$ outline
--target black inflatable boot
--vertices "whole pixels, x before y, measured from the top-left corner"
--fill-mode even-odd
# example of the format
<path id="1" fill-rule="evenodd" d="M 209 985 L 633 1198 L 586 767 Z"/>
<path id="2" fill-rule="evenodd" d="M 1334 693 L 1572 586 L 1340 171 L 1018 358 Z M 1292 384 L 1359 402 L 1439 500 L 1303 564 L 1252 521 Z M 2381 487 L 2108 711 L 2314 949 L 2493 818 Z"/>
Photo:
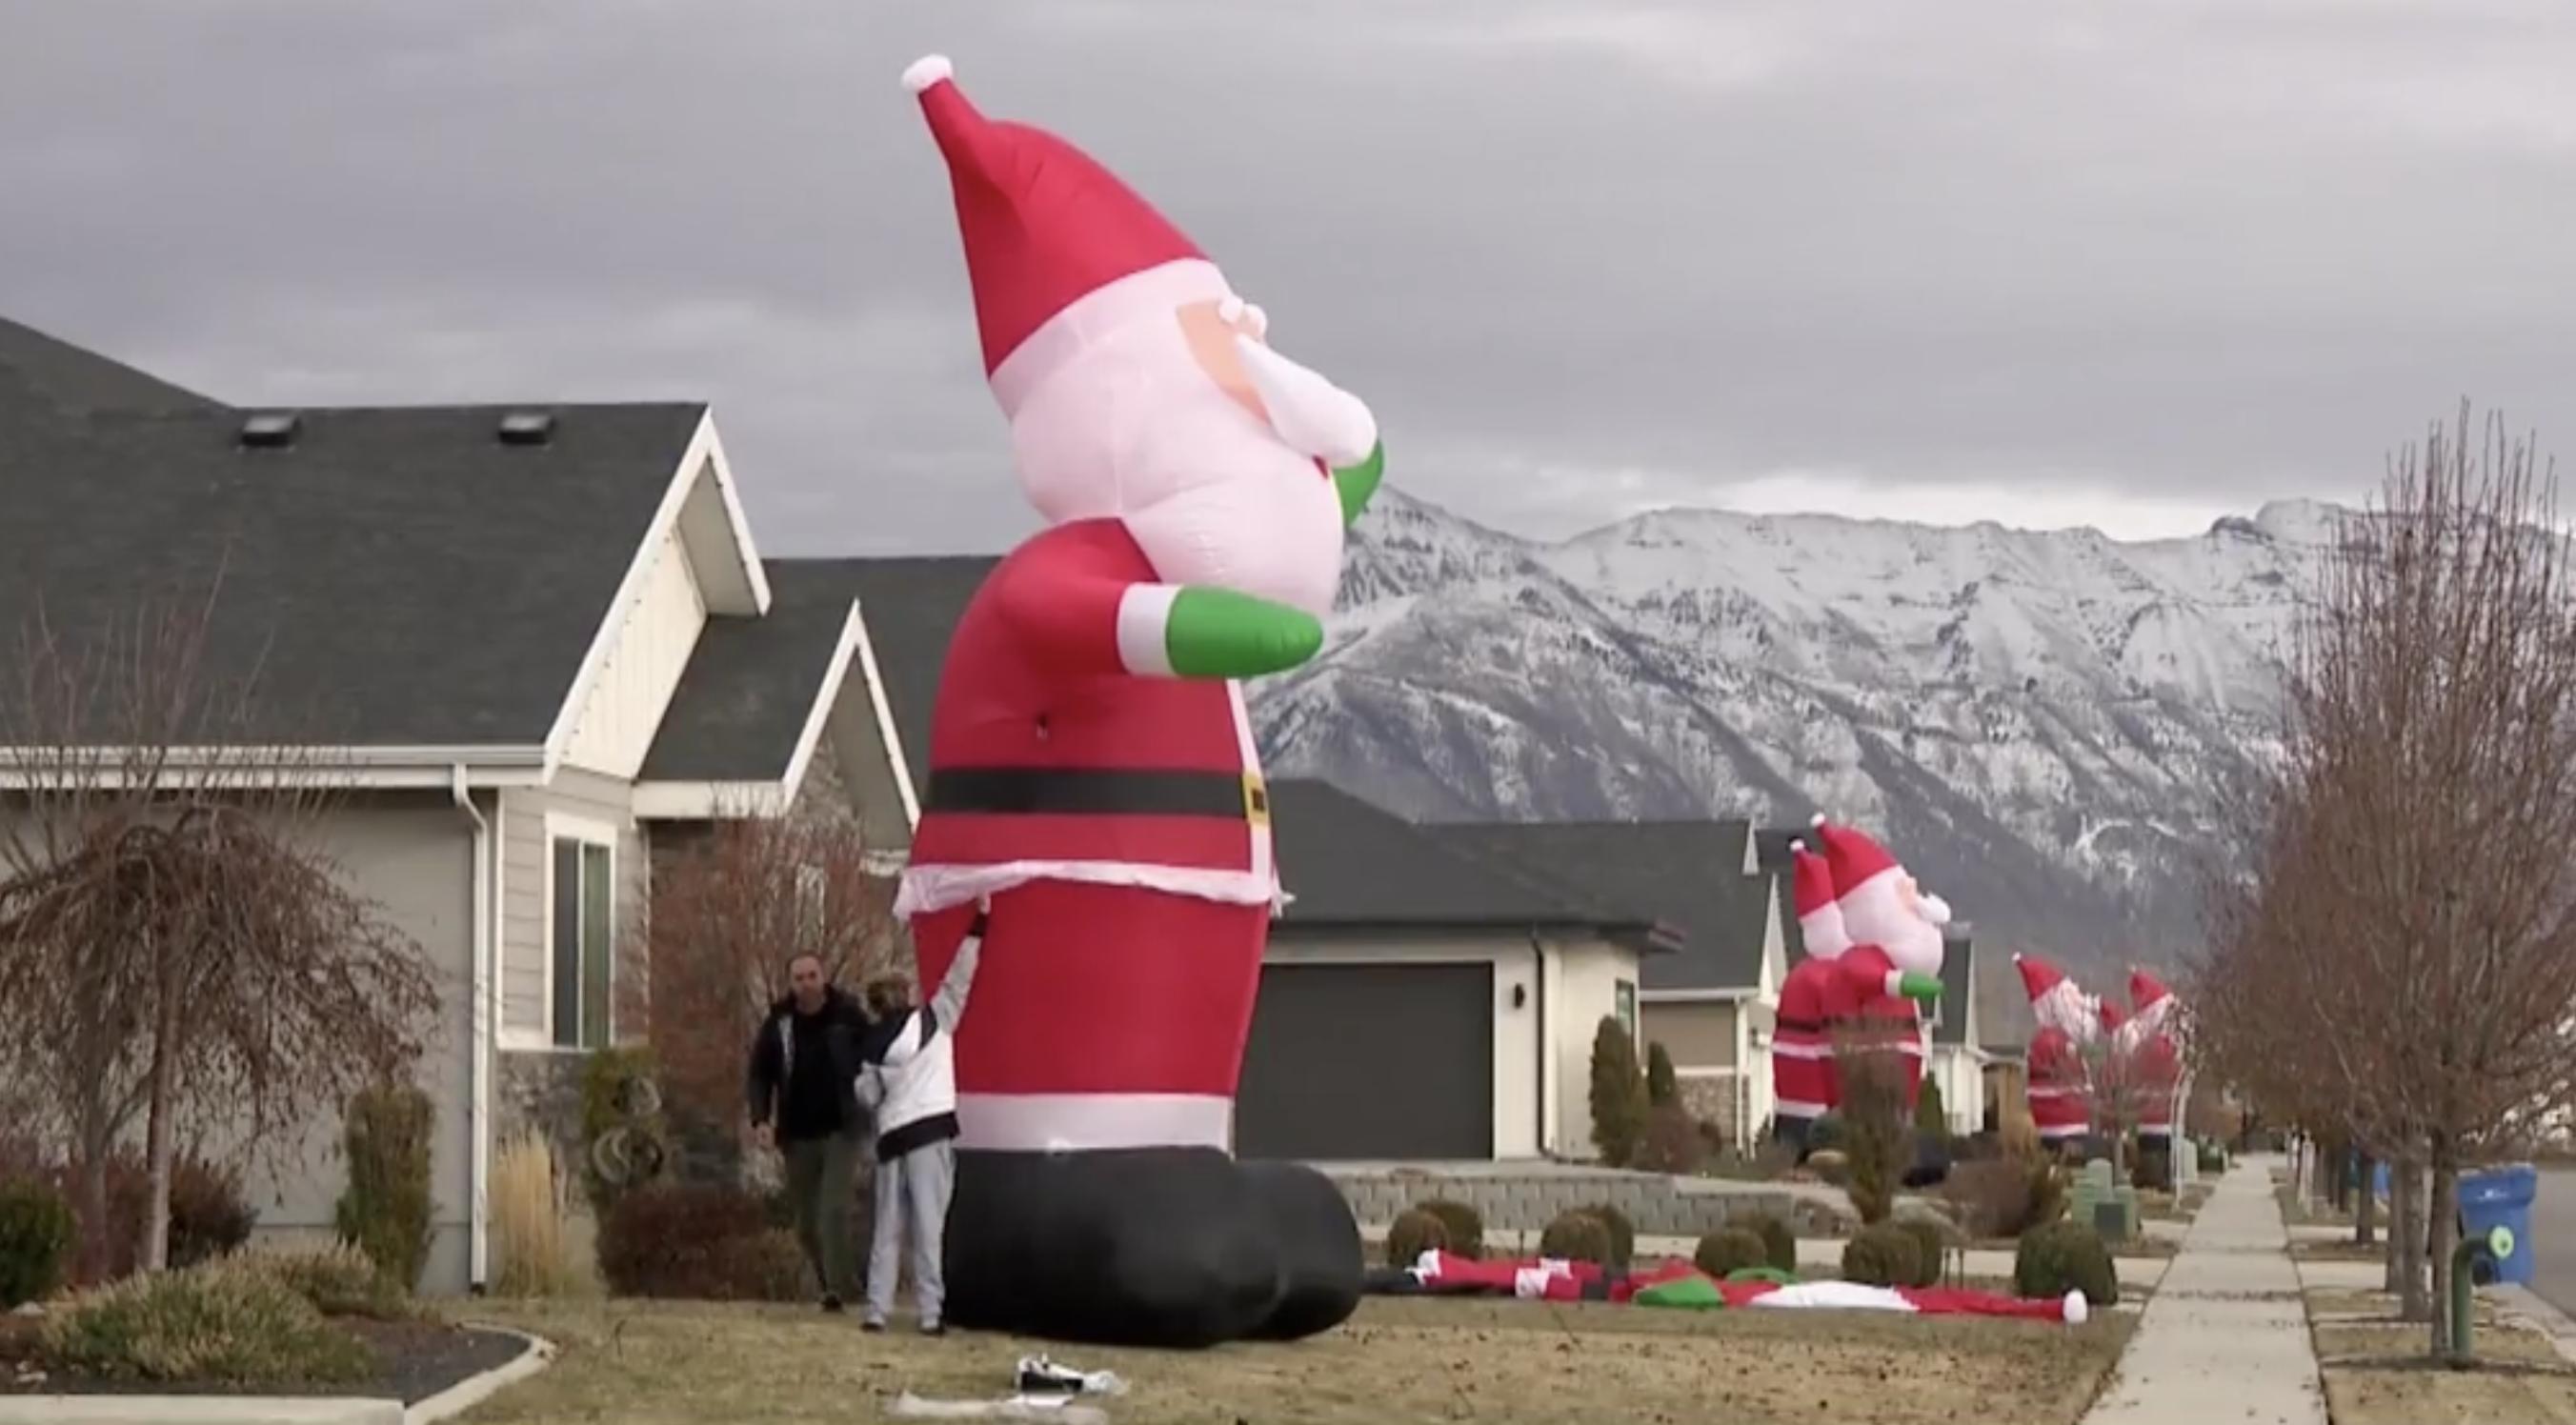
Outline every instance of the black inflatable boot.
<path id="1" fill-rule="evenodd" d="M 1280 1253 L 1281 1291 L 1275 1307 L 1253 1334 L 1268 1340 L 1299 1340 L 1340 1326 L 1356 1311 L 1364 1287 L 1365 1261 L 1358 1226 L 1344 1196 L 1331 1180 L 1305 1165 L 1283 1162 L 1248 1162 L 1238 1166 L 1269 1210 Z"/>

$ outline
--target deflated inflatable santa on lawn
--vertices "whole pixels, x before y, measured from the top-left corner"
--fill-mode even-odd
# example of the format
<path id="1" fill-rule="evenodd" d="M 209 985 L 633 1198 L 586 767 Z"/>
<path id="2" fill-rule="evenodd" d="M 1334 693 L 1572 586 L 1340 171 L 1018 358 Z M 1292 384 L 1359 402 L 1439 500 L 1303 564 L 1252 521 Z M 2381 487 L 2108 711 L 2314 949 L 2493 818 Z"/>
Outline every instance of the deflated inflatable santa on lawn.
<path id="1" fill-rule="evenodd" d="M 1004 558 L 966 609 L 949 648 L 933 716 L 928 786 L 897 908 L 912 923 L 925 984 L 943 976 L 980 896 L 992 898 L 973 1010 L 957 1027 L 958 1179 L 945 1237 L 949 1319 L 956 1324 L 1076 1340 L 1173 1345 L 1304 1336 L 1337 1325 L 1357 1306 L 1363 1261 L 1355 1223 L 1331 1182 L 1300 1166 L 1235 1163 L 1228 1154 L 1232 1105 L 1278 887 L 1264 784 L 1238 679 L 1283 671 L 1315 655 L 1339 578 L 1344 533 L 1381 478 L 1375 423 L 1363 403 L 1268 347 L 1265 322 L 1187 236 L 1091 157 L 1050 132 L 983 117 L 935 56 L 905 72 L 950 173 L 990 388 L 1009 421 L 1022 488 L 1051 525 Z"/>

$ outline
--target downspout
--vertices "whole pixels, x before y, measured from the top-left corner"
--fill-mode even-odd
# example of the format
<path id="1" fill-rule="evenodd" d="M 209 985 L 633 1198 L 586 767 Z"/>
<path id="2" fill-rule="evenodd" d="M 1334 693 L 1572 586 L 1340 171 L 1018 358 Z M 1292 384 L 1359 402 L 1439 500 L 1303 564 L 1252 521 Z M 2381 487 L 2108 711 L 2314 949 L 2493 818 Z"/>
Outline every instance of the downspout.
<path id="1" fill-rule="evenodd" d="M 464 763 L 452 765 L 451 794 L 456 805 L 473 822 L 473 914 L 472 1025 L 469 1075 L 469 1292 L 480 1295 L 488 1279 L 488 1197 L 492 1036 L 491 1004 L 490 826 L 471 798 Z"/>
<path id="2" fill-rule="evenodd" d="M 1547 1129 L 1551 1082 L 1550 1065 L 1553 1042 L 1548 1027 L 1546 979 L 1546 953 L 1543 941 L 1534 925 L 1527 933 L 1533 956 L 1533 996 L 1536 1024 L 1536 1094 L 1534 1098 L 1534 1144 L 1541 1160 L 1553 1157 Z"/>

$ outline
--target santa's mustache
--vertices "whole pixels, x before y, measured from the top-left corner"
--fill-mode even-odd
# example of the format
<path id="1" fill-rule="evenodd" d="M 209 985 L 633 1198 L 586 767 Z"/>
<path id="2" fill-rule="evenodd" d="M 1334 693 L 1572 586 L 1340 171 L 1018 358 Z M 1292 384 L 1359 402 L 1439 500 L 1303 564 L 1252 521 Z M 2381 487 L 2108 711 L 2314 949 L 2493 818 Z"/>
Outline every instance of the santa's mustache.
<path id="1" fill-rule="evenodd" d="M 1951 918 L 1951 909 L 1944 900 L 1927 892 L 1918 892 L 1917 901 L 1922 917 L 1935 926 L 1947 926 Z"/>
<path id="2" fill-rule="evenodd" d="M 1337 467 L 1354 465 L 1368 457 L 1378 441 L 1375 420 L 1365 404 L 1318 373 L 1285 357 L 1263 342 L 1238 334 L 1235 340 L 1240 360 L 1278 436 L 1293 449 Z"/>

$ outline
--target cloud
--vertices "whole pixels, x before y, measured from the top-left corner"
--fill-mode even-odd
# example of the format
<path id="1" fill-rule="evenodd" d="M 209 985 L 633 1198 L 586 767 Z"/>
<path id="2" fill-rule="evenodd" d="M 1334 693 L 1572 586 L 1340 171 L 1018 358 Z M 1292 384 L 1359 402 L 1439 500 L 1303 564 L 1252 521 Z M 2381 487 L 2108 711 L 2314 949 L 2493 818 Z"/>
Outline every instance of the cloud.
<path id="1" fill-rule="evenodd" d="M 1387 430 L 1397 483 L 1505 527 L 1565 531 L 1649 504 L 1860 501 L 1931 517 L 2069 519 L 2128 534 L 2283 495 L 2355 498 L 2376 484 L 2384 452 L 2466 393 L 2550 434 L 2576 392 L 2576 193 L 2559 179 L 2576 125 L 2576 8 L 2521 0 L 2174 0 L 2115 7 L 2000 0 L 1651 4 L 1617 0 L 1055 0 L 903 7 L 797 0 L 441 0 L 95 0 L 0 15 L 0 309 L 242 400 L 692 396 L 715 399 L 763 541 L 790 548 L 990 547 L 1028 528 L 982 373 L 945 175 L 896 74 L 918 53 L 946 51 L 981 106 L 1071 135 L 1180 221 L 1272 315 L 1281 345 L 1367 396 Z"/>

